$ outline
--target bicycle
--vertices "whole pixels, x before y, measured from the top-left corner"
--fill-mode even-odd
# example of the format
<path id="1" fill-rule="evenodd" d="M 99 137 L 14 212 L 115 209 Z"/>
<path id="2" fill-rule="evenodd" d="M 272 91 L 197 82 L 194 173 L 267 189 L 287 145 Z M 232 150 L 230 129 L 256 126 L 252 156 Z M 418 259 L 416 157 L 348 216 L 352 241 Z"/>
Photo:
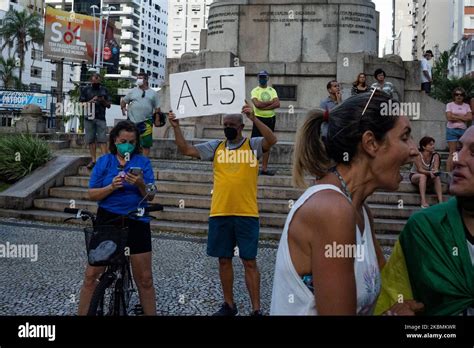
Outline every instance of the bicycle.
<path id="1" fill-rule="evenodd" d="M 88 261 L 91 266 L 105 266 L 106 268 L 102 274 L 92 296 L 87 316 L 127 316 L 129 312 L 129 306 L 132 296 L 136 291 L 133 280 L 130 264 L 130 255 L 124 252 L 128 234 L 128 227 L 124 226 L 120 227 L 113 225 L 96 225 L 96 215 L 86 210 L 69 208 L 65 208 L 63 212 L 77 215 L 73 217 L 65 219 L 64 222 L 74 219 L 90 220 L 93 225 L 84 228 L 88 258 Z M 157 211 L 161 211 L 165 208 L 160 204 L 153 204 L 143 208 L 139 208 L 130 212 L 125 216 L 129 218 L 135 216 L 156 218 L 146 213 Z M 121 217 L 108 221 L 108 223 L 123 217 Z M 136 312 L 140 308 L 135 308 Z"/>

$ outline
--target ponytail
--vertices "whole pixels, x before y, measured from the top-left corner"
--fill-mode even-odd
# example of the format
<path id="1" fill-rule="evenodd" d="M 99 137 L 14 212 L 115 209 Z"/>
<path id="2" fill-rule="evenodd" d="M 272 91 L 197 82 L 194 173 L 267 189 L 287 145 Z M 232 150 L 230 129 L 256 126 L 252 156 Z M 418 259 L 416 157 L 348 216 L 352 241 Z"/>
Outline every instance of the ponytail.
<path id="1" fill-rule="evenodd" d="M 316 177 L 322 177 L 327 173 L 330 167 L 331 161 L 326 151 L 326 147 L 321 136 L 321 130 L 324 120 L 324 114 L 322 110 L 310 110 L 304 123 L 297 132 L 295 148 L 293 158 L 293 167 L 292 171 L 293 177 L 293 184 L 298 187 L 303 188 L 307 187 L 305 180 L 305 174 L 309 174 Z"/>

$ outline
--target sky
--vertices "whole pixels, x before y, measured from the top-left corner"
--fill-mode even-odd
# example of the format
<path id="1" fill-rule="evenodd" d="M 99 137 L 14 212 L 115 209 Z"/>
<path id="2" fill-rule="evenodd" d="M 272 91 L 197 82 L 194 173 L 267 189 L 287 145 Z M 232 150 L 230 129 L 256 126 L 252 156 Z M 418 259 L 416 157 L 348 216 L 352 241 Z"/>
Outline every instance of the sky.
<path id="1" fill-rule="evenodd" d="M 393 13 L 392 4 L 392 0 L 371 0 L 376 6 L 376 10 L 380 12 L 380 16 L 379 39 L 379 56 L 382 56 L 382 52 L 387 39 L 391 38 L 392 34 L 392 11 Z"/>

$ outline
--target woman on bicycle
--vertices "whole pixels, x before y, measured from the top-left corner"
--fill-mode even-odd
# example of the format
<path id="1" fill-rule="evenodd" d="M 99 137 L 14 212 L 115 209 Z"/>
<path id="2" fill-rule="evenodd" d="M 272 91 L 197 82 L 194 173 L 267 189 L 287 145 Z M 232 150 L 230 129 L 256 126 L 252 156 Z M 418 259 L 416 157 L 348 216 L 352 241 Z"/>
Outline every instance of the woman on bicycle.
<path id="1" fill-rule="evenodd" d="M 128 121 L 121 121 L 111 130 L 109 138 L 109 147 L 110 153 L 99 158 L 92 172 L 89 184 L 89 196 L 91 200 L 98 201 L 96 225 L 110 225 L 119 222 L 125 224 L 129 229 L 127 245 L 129 249 L 133 276 L 137 286 L 141 304 L 145 315 L 156 315 L 155 291 L 153 287 L 150 218 L 143 217 L 126 217 L 128 213 L 146 206 L 146 202 L 140 203 L 146 194 L 146 185 L 154 182 L 153 170 L 149 159 L 141 155 L 141 149 L 139 140 L 139 132 L 135 125 Z M 95 267 L 88 264 L 86 268 L 84 282 L 81 290 L 78 315 L 86 315 L 98 279 L 106 267 Z M 149 196 L 148 201 L 154 198 Z M 135 169 L 130 172 L 131 167 Z"/>

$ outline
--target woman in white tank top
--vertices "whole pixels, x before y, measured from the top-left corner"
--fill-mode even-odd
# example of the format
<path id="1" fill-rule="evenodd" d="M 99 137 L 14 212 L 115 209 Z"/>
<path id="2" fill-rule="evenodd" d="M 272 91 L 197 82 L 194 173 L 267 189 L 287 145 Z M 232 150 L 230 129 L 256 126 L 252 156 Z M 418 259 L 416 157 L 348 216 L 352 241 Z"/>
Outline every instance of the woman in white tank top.
<path id="1" fill-rule="evenodd" d="M 295 148 L 293 175 L 295 183 L 300 187 L 305 185 L 305 173 L 319 178 L 317 184 L 309 188 L 293 206 L 287 218 L 277 254 L 270 315 L 371 315 L 380 290 L 380 271 L 385 261 L 382 251 L 375 238 L 370 210 L 364 202 L 376 189 L 396 191 L 401 181 L 400 166 L 413 161 L 418 153 L 410 132 L 410 122 L 406 116 L 380 116 L 383 103 L 388 103 L 389 97 L 379 90 L 352 97 L 331 111 L 330 115 L 317 111 L 312 111 L 299 131 Z M 395 305 L 391 310 L 398 314 L 412 314 L 411 303 Z"/>

